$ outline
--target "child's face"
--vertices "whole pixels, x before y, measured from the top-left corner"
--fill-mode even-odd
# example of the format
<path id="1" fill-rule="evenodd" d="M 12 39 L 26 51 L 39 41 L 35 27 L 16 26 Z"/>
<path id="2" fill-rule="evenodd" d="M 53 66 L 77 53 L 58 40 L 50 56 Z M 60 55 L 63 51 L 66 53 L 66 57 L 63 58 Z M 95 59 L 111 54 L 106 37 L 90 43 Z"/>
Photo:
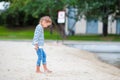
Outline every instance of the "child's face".
<path id="1" fill-rule="evenodd" d="M 46 22 L 44 19 L 41 24 L 44 28 L 46 28 L 52 24 L 50 22 Z"/>

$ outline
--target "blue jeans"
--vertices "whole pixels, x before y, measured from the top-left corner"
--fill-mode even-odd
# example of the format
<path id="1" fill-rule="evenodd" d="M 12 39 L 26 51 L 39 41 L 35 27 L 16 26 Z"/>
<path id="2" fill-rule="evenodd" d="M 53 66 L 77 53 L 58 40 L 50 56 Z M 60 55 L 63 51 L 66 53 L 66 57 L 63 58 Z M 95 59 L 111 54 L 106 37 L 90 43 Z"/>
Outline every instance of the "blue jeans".
<path id="1" fill-rule="evenodd" d="M 37 66 L 40 66 L 42 61 L 42 64 L 46 64 L 46 54 L 42 48 L 38 48 L 37 53 L 38 58 L 37 62 Z"/>

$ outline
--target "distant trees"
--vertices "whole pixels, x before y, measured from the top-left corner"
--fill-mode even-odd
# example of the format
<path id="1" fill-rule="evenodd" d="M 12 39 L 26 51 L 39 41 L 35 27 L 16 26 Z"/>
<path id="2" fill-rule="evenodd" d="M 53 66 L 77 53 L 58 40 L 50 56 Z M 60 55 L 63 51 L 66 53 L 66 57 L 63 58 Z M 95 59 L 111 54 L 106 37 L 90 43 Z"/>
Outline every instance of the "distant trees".
<path id="1" fill-rule="evenodd" d="M 87 19 L 89 18 L 93 18 L 101 20 L 103 23 L 103 36 L 107 36 L 108 32 L 107 34 L 108 20 L 108 16 L 111 15 L 112 15 L 112 19 L 113 19 L 118 15 L 120 15 L 120 0 L 85 0 L 80 2 L 82 3 L 80 6 L 78 2 L 78 7 L 79 13 L 77 14 L 81 14 L 82 11 L 83 15 L 84 13 Z"/>
<path id="2" fill-rule="evenodd" d="M 11 2 L 9 9 L 1 15 L 4 17 L 5 24 L 7 24 L 9 26 L 19 26 L 30 25 L 35 24 L 38 20 L 40 16 L 48 15 L 52 17 L 54 24 L 56 23 L 57 15 L 58 11 L 63 9 L 64 5 L 63 0 L 23 0 L 25 1 L 21 0 L 7 0 Z"/>
<path id="3" fill-rule="evenodd" d="M 93 18 L 101 20 L 103 23 L 103 35 L 106 36 L 107 36 L 107 28 L 108 16 L 111 14 L 113 14 L 112 18 L 114 19 L 117 15 L 120 15 L 120 0 L 6 0 L 9 1 L 11 3 L 9 8 L 6 12 L 2 13 L 3 19 L 4 19 L 4 23 L 8 25 L 9 26 L 20 26 L 31 25 L 36 24 L 40 16 L 47 15 L 51 16 L 55 25 L 57 24 L 57 14 L 59 10 L 65 10 L 65 8 L 72 7 L 76 8 L 78 12 L 77 11 L 76 17 L 77 15 L 76 20 L 78 20 L 83 16 L 81 15 L 85 15 L 87 20 L 88 19 Z M 69 17 L 67 13 L 66 15 Z"/>
<path id="4" fill-rule="evenodd" d="M 120 16 L 120 0 L 70 0 L 72 1 L 68 3 L 69 5 L 67 6 L 72 6 L 78 9 L 76 10 L 78 11 L 77 14 L 77 16 L 80 16 L 77 20 L 83 16 L 81 15 L 85 15 L 86 17 L 86 19 L 92 19 L 90 18 L 94 19 L 97 19 L 102 21 L 103 23 L 103 36 L 107 36 L 108 32 L 107 34 L 108 20 L 108 16 L 111 15 L 112 15 L 112 19 L 114 20 L 116 16 L 117 17 L 119 14 Z"/>

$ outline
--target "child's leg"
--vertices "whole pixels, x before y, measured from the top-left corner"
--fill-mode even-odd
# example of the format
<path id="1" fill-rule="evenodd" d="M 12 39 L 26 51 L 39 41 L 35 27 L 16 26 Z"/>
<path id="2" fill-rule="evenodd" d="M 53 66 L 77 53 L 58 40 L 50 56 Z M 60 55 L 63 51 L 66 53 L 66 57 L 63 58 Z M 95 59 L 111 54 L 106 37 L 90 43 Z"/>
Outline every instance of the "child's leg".
<path id="1" fill-rule="evenodd" d="M 36 73 L 42 73 L 40 70 L 40 66 L 36 66 Z"/>
<path id="2" fill-rule="evenodd" d="M 40 69 L 41 59 L 42 61 L 41 55 L 41 51 L 38 47 L 37 54 L 38 58 L 37 62 L 36 71 L 37 73 L 41 73 Z"/>
<path id="3" fill-rule="evenodd" d="M 44 70 L 44 72 L 51 73 L 53 72 L 48 69 L 46 64 L 43 64 Z"/>
<path id="4" fill-rule="evenodd" d="M 53 71 L 51 71 L 47 68 L 46 59 L 46 54 L 42 48 L 42 52 L 43 58 L 42 59 L 43 67 L 45 72 L 51 73 Z"/>

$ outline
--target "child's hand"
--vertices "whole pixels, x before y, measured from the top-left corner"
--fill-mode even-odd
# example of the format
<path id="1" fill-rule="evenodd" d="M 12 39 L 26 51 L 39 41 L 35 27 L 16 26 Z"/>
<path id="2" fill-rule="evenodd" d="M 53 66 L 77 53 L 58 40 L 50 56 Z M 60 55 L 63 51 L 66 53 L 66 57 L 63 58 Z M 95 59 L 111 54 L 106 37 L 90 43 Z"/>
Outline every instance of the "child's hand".
<path id="1" fill-rule="evenodd" d="M 36 52 L 38 49 L 38 45 L 36 43 L 35 48 Z"/>

